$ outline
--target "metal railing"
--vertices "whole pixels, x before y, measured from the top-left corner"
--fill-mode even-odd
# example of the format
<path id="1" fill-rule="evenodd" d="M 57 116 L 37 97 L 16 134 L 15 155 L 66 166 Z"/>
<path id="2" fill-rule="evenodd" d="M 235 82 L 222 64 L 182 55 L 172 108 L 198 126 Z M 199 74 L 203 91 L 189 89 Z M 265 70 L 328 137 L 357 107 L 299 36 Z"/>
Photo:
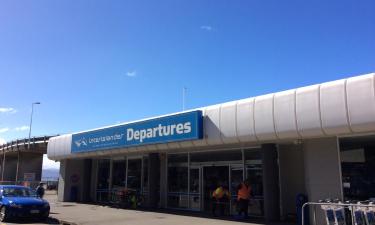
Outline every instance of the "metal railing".
<path id="1" fill-rule="evenodd" d="M 302 214 L 302 218 L 301 224 L 306 225 L 305 222 L 306 215 L 305 215 L 305 207 L 312 206 L 313 221 L 313 225 L 317 225 L 317 208 L 323 211 L 327 225 L 375 225 L 375 204 L 369 201 L 364 201 L 362 202 L 355 202 L 357 203 L 347 202 L 343 203 L 341 202 L 308 202 L 303 204 L 301 212 Z M 310 213 L 310 210 L 307 211 Z"/>
<path id="2" fill-rule="evenodd" d="M 98 203 L 106 205 L 110 205 L 121 208 L 135 208 L 139 206 L 143 206 L 145 202 L 145 198 L 144 193 L 142 193 L 137 190 L 133 189 L 122 188 L 119 188 L 115 189 L 97 189 L 96 192 L 96 199 Z"/>

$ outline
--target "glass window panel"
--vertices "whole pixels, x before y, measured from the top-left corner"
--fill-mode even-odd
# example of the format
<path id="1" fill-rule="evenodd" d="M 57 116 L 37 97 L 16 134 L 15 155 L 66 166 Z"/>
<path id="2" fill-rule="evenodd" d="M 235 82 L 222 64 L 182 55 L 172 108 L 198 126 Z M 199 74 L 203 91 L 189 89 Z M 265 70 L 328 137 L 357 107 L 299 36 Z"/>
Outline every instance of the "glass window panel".
<path id="1" fill-rule="evenodd" d="M 362 201 L 370 199 L 375 197 L 375 173 L 372 171 L 375 171 L 375 136 L 363 136 L 357 137 L 340 138 L 340 150 L 341 166 L 344 197 L 345 200 L 358 200 Z"/>
<path id="2" fill-rule="evenodd" d="M 168 166 L 185 166 L 187 167 L 188 158 L 188 154 L 169 154 L 168 157 Z"/>
<path id="3" fill-rule="evenodd" d="M 97 186 L 98 189 L 107 189 L 109 188 L 109 184 L 110 166 L 110 160 L 108 159 L 102 159 L 98 161 Z"/>
<path id="4" fill-rule="evenodd" d="M 141 188 L 141 175 L 142 163 L 142 159 L 129 159 L 128 162 L 128 169 L 127 186 L 129 189 L 133 189 L 140 190 Z"/>
<path id="5" fill-rule="evenodd" d="M 99 161 L 98 159 L 97 178 L 97 185 L 96 198 L 98 202 L 104 202 L 108 201 L 109 192 L 110 170 L 110 160 L 108 159 L 100 159 Z"/>
<path id="6" fill-rule="evenodd" d="M 168 199 L 167 201 L 168 207 L 175 208 L 188 208 L 188 194 L 187 196 L 188 188 L 188 154 L 169 154 L 168 157 Z"/>
<path id="7" fill-rule="evenodd" d="M 246 172 L 247 176 L 246 179 L 248 179 L 250 183 L 252 193 L 253 197 L 250 199 L 249 208 L 249 214 L 252 215 L 262 216 L 264 215 L 263 206 L 264 199 L 263 198 L 263 178 L 262 165 L 246 165 Z"/>
<path id="8" fill-rule="evenodd" d="M 168 170 L 168 191 L 171 192 L 187 192 L 188 190 L 188 167 L 169 167 Z"/>
<path id="9" fill-rule="evenodd" d="M 231 179 L 230 183 L 231 199 L 231 214 L 233 215 L 237 214 L 237 199 L 238 189 L 239 185 L 243 182 L 243 168 L 241 167 L 232 167 L 231 170 Z"/>
<path id="10" fill-rule="evenodd" d="M 168 203 L 167 201 L 168 207 L 173 208 L 187 208 L 188 206 L 188 195 L 186 194 L 169 194 L 168 197 Z"/>
<path id="11" fill-rule="evenodd" d="M 248 162 L 246 163 L 261 164 L 261 150 L 259 149 L 245 149 L 244 152 L 245 160 Z"/>
<path id="12" fill-rule="evenodd" d="M 199 193 L 200 191 L 200 169 L 198 168 L 191 168 L 190 171 L 190 193 Z"/>
<path id="13" fill-rule="evenodd" d="M 253 196 L 250 200 L 249 207 L 249 215 L 262 216 L 264 215 L 263 204 L 264 204 L 263 195 L 263 174 L 262 161 L 261 150 L 252 148 L 253 149 L 245 149 L 244 152 L 245 161 L 246 177 L 249 180 L 252 191 Z"/>
<path id="14" fill-rule="evenodd" d="M 200 169 L 198 168 L 190 168 L 190 193 L 189 199 L 190 209 L 192 210 L 196 210 L 196 211 L 200 210 Z"/>
<path id="15" fill-rule="evenodd" d="M 112 179 L 112 187 L 113 189 L 117 189 L 125 187 L 126 173 L 126 160 L 124 159 L 122 160 L 113 160 Z"/>
<path id="16" fill-rule="evenodd" d="M 190 156 L 190 161 L 193 162 L 216 162 L 220 161 L 224 162 L 233 161 L 242 161 L 242 155 L 241 150 L 229 150 L 225 151 L 213 151 L 197 153 L 191 153 Z"/>

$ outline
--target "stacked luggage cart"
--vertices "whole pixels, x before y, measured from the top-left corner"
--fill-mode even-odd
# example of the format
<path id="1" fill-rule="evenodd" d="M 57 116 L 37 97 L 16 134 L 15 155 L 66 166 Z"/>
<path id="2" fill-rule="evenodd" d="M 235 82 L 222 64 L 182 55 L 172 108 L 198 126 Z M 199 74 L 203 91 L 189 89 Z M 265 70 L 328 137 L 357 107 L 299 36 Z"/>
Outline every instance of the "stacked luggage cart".
<path id="1" fill-rule="evenodd" d="M 350 201 L 342 202 L 339 200 L 326 199 L 318 202 L 309 202 L 305 203 L 302 207 L 302 225 L 307 225 L 304 219 L 308 215 L 304 215 L 304 209 L 311 206 L 313 215 L 313 225 L 318 225 L 317 223 L 316 214 L 317 210 L 322 210 L 324 214 L 325 218 L 326 225 L 375 225 L 375 202 L 369 200 L 367 201 Z"/>

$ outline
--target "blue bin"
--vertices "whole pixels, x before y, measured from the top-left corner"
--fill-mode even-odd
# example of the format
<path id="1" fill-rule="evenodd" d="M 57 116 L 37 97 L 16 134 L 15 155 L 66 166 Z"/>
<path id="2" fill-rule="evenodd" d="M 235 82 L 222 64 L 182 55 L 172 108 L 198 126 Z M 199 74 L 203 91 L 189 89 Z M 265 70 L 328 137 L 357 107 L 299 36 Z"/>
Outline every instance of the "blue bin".
<path id="1" fill-rule="evenodd" d="M 75 202 L 79 201 L 78 200 L 78 187 L 76 186 L 72 186 L 70 190 L 70 201 Z"/>
<path id="2" fill-rule="evenodd" d="M 302 225 L 302 207 L 307 201 L 308 203 L 308 197 L 304 194 L 301 193 L 296 196 L 296 205 L 297 223 L 298 225 Z M 309 210 L 307 205 L 304 209 L 304 225 L 308 225 L 309 223 Z"/>

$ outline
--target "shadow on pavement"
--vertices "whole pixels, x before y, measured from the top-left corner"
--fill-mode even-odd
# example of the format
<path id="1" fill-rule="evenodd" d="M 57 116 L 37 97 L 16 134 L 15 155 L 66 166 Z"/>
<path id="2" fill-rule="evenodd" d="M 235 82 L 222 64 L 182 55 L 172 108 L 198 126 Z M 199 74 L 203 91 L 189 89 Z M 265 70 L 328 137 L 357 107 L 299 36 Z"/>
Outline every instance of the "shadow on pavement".
<path id="1" fill-rule="evenodd" d="M 224 215 L 226 216 L 212 216 L 211 214 L 202 212 L 198 212 L 179 210 L 164 209 L 160 209 L 158 210 L 143 210 L 145 211 L 149 211 L 163 213 L 178 215 L 183 216 L 195 217 L 211 219 L 217 219 L 235 222 L 244 222 L 258 224 L 265 224 L 265 220 L 261 218 L 251 217 L 247 219 L 239 219 L 234 216 Z M 137 210 L 141 210 L 143 209 L 139 209 Z"/>
<path id="2" fill-rule="evenodd" d="M 250 217 L 246 219 L 239 219 L 232 215 L 232 216 L 227 215 L 223 216 L 214 216 L 209 213 L 200 211 L 190 211 L 186 210 L 170 209 L 156 209 L 144 208 L 143 207 L 135 209 L 138 211 L 150 212 L 176 215 L 193 217 L 211 219 L 218 219 L 227 221 L 238 222 L 243 222 L 256 224 L 263 225 L 261 224 L 266 224 L 264 219 L 263 218 L 255 217 Z M 128 210 L 135 210 L 133 209 L 118 207 L 115 205 L 108 205 L 94 204 L 97 205 L 104 206 L 104 207 L 121 209 Z M 166 217 L 162 215 L 158 217 L 161 219 Z"/>
<path id="3" fill-rule="evenodd" d="M 50 217 L 46 220 L 42 220 L 38 219 L 28 218 L 13 220 L 8 221 L 13 224 L 60 224 L 60 222 L 56 219 Z"/>

